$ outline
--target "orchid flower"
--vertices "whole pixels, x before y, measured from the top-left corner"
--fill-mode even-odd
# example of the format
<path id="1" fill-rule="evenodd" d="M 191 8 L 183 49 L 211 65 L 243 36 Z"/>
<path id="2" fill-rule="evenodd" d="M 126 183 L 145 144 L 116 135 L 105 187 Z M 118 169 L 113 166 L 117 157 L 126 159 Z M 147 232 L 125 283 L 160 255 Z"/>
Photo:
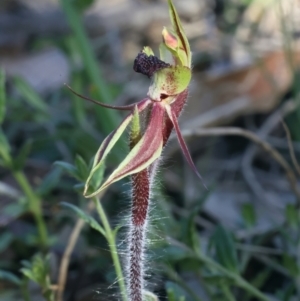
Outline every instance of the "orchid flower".
<path id="1" fill-rule="evenodd" d="M 132 202 L 129 235 L 127 269 L 127 286 L 129 301 L 144 301 L 144 259 L 145 239 L 151 187 L 155 173 L 157 163 L 173 129 L 175 129 L 180 146 L 187 161 L 200 179 L 202 179 L 194 164 L 180 130 L 178 122 L 178 118 L 187 100 L 188 94 L 188 87 L 191 80 L 191 53 L 189 44 L 184 32 L 179 18 L 172 1 L 168 0 L 172 29 L 164 28 L 162 32 L 163 41 L 160 46 L 160 58 L 156 57 L 150 47 L 145 47 L 137 56 L 134 62 L 134 70 L 147 76 L 152 80 L 146 98 L 134 104 L 126 106 L 115 106 L 104 104 L 79 94 L 71 89 L 76 95 L 106 108 L 130 111 L 121 124 L 104 139 L 95 156 L 92 168 L 84 188 L 84 196 L 88 198 L 95 196 L 113 183 L 128 176 L 132 177 Z M 123 160 L 104 182 L 94 191 L 90 192 L 90 188 L 93 177 L 97 177 L 97 172 L 103 165 L 108 154 L 129 125 L 131 125 L 129 146 L 130 150 Z"/>
<path id="2" fill-rule="evenodd" d="M 146 98 L 137 103 L 126 106 L 113 106 L 102 103 L 79 94 L 71 89 L 74 93 L 80 97 L 98 104 L 103 107 L 118 110 L 127 110 L 131 111 L 128 115 L 114 131 L 110 133 L 102 143 L 95 156 L 91 172 L 86 182 L 84 193 L 85 197 L 89 198 L 94 196 L 113 183 L 122 179 L 127 176 L 135 174 L 147 168 L 156 160 L 161 156 L 163 148 L 166 144 L 171 133 L 174 127 L 176 132 L 180 146 L 187 161 L 199 178 L 201 178 L 192 160 L 189 152 L 180 130 L 178 122 L 178 118 L 187 100 L 188 93 L 187 89 L 191 79 L 191 53 L 189 44 L 184 32 L 178 15 L 171 1 L 169 1 L 170 15 L 173 27 L 172 31 L 164 28 L 162 32 L 163 41 L 160 46 L 160 59 L 155 56 L 153 52 L 149 47 L 145 47 L 138 55 L 134 62 L 134 70 L 151 78 L 151 82 L 148 93 Z M 107 156 L 115 144 L 132 121 L 134 114 L 140 114 L 146 111 L 150 116 L 143 126 L 145 129 L 140 139 L 124 159 L 100 187 L 91 193 L 89 193 L 89 187 L 91 179 L 96 172 L 104 163 Z"/>

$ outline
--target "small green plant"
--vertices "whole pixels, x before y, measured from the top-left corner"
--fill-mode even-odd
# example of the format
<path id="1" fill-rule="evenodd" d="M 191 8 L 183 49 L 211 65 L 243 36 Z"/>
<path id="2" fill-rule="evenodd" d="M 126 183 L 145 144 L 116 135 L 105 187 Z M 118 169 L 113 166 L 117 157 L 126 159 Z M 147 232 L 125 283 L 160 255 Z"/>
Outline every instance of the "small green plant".
<path id="1" fill-rule="evenodd" d="M 50 275 L 50 271 L 49 258 L 48 256 L 44 258 L 42 255 L 36 254 L 30 262 L 28 261 L 23 261 L 23 266 L 24 266 L 21 270 L 21 271 L 26 278 L 36 283 L 40 286 L 42 290 L 42 294 L 44 297 L 46 301 L 54 301 L 54 293 L 51 287 L 51 283 L 49 275 Z"/>
<path id="2" fill-rule="evenodd" d="M 2 132 L 1 125 L 4 120 L 6 108 L 5 78 L 4 70 L 0 70 L 0 165 L 7 169 L 11 171 L 12 174 L 22 190 L 25 196 L 28 209 L 34 217 L 37 227 L 38 232 L 37 236 L 37 240 L 40 247 L 45 252 L 49 244 L 46 224 L 43 216 L 42 211 L 41 201 L 37 193 L 33 189 L 23 171 L 24 166 L 30 149 L 30 144 L 28 143 L 23 146 L 17 156 L 13 155 L 11 149 L 10 145 L 4 133 Z"/>

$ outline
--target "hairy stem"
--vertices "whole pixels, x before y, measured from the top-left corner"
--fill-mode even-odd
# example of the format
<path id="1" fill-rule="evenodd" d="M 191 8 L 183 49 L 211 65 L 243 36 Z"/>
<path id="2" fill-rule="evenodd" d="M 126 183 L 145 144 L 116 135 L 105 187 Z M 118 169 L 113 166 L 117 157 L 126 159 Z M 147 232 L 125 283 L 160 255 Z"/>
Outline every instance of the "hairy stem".
<path id="1" fill-rule="evenodd" d="M 148 170 L 146 169 L 132 176 L 132 205 L 131 216 L 129 246 L 128 281 L 128 293 L 130 301 L 142 301 L 143 297 L 144 279 L 143 280 L 144 272 L 144 251 L 146 231 L 148 213 L 150 192 L 150 187 Z"/>

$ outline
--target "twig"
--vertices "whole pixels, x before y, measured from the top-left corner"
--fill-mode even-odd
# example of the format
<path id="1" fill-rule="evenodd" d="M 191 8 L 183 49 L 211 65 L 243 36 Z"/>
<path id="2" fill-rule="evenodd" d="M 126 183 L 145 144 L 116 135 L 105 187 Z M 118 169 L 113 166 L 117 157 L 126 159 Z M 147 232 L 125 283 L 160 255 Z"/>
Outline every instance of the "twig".
<path id="1" fill-rule="evenodd" d="M 295 168 L 298 174 L 300 175 L 300 168 L 297 160 L 295 154 L 293 146 L 290 132 L 286 124 L 283 120 L 281 120 L 283 127 L 286 133 L 288 144 L 290 155 Z M 300 252 L 299 254 L 300 248 L 300 242 L 299 233 L 297 236 L 296 251 L 296 255 L 298 268 L 300 265 Z M 295 277 L 295 284 L 297 288 L 297 295 L 300 296 L 300 288 L 299 290 L 300 279 L 299 275 Z M 298 217 L 299 215 L 299 209 L 298 211 Z"/>
<path id="2" fill-rule="evenodd" d="M 277 149 L 288 150 L 288 146 L 286 142 L 286 138 L 285 137 L 279 138 L 280 137 L 269 136 L 268 138 L 267 136 L 267 141 L 275 148 Z M 296 152 L 300 152 L 300 143 L 298 142 L 293 141 L 292 143 L 294 151 Z"/>
<path id="3" fill-rule="evenodd" d="M 233 135 L 242 136 L 251 140 L 271 155 L 275 161 L 277 161 L 280 166 L 285 170 L 287 178 L 294 193 L 297 197 L 300 203 L 300 193 L 297 187 L 297 181 L 296 176 L 294 172 L 288 163 L 278 151 L 273 148 L 270 144 L 262 140 L 255 134 L 247 130 L 235 127 L 226 127 L 224 128 L 197 129 L 195 130 L 184 130 L 182 133 L 185 137 L 190 136 L 212 136 Z"/>
<path id="4" fill-rule="evenodd" d="M 68 243 L 63 255 L 60 266 L 59 271 L 58 282 L 57 297 L 56 301 L 63 301 L 63 295 L 66 283 L 70 258 L 79 236 L 83 227 L 84 227 L 85 223 L 84 219 L 78 218 L 69 239 Z M 88 204 L 87 212 L 91 212 L 95 207 L 94 202 L 90 201 Z"/>
<path id="5" fill-rule="evenodd" d="M 264 190 L 256 179 L 255 175 L 251 168 L 253 160 L 257 151 L 257 146 L 251 145 L 246 151 L 244 155 L 242 162 L 242 169 L 244 176 L 245 180 L 256 196 L 260 199 L 264 196 L 265 199 L 268 199 Z M 276 111 L 269 117 L 257 133 L 257 137 L 259 137 L 261 141 L 266 138 L 278 123 L 281 118 L 287 115 L 295 110 L 298 106 L 294 100 L 290 100 L 285 103 Z M 299 205 L 300 203 L 299 194 L 296 194 L 298 199 Z M 296 187 L 296 180 L 292 186 L 292 187 Z"/>
<path id="6" fill-rule="evenodd" d="M 288 145 L 289 150 L 292 161 L 295 168 L 298 174 L 299 176 L 300 174 L 300 167 L 298 163 L 297 158 L 296 158 L 294 149 L 292 141 L 291 136 L 289 129 L 284 121 L 285 120 L 281 120 L 281 122 L 285 131 L 287 137 Z"/>

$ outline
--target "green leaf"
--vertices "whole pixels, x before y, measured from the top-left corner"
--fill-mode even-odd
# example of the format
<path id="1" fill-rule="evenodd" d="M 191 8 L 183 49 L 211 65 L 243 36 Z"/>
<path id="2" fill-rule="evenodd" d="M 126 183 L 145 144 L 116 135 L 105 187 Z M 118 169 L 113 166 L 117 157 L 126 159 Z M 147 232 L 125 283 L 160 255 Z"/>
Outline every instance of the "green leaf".
<path id="1" fill-rule="evenodd" d="M 17 276 L 10 272 L 2 270 L 0 270 L 0 278 L 1 280 L 5 280 L 13 283 L 17 285 L 20 285 L 21 283 L 21 281 Z"/>
<path id="2" fill-rule="evenodd" d="M 31 262 L 28 260 L 22 260 L 21 263 L 24 267 L 24 268 L 29 269 L 31 268 Z"/>
<path id="3" fill-rule="evenodd" d="M 77 169 L 78 178 L 79 177 L 80 177 L 81 181 L 85 182 L 89 174 L 89 170 L 87 165 L 83 158 L 79 155 L 77 153 L 75 160 L 75 165 Z"/>
<path id="4" fill-rule="evenodd" d="M 6 110 L 6 101 L 5 84 L 5 74 L 4 69 L 0 69 L 0 125 L 1 125 L 4 119 Z"/>
<path id="5" fill-rule="evenodd" d="M 86 214 L 86 213 L 76 206 L 72 204 L 64 202 L 62 202 L 61 205 L 72 210 L 74 212 L 94 229 L 101 233 L 105 238 L 106 236 L 106 235 L 105 231 L 94 218 Z"/>
<path id="6" fill-rule="evenodd" d="M 35 276 L 31 270 L 26 268 L 21 268 L 20 270 L 23 274 L 25 276 L 29 279 L 35 282 L 37 282 Z"/>
<path id="7" fill-rule="evenodd" d="M 77 168 L 71 164 L 63 161 L 57 161 L 53 164 L 57 166 L 58 166 L 64 170 L 67 173 L 71 176 L 78 180 L 80 180 L 80 178 L 78 174 Z"/>
<path id="8" fill-rule="evenodd" d="M 6 164 L 10 161 L 10 146 L 8 141 L 7 140 L 5 135 L 1 129 L 0 127 L 0 155 L 3 159 Z"/>
<path id="9" fill-rule="evenodd" d="M 25 99 L 29 105 L 43 114 L 48 116 L 49 112 L 48 106 L 47 106 L 42 98 L 37 93 L 23 78 L 19 77 L 15 77 L 14 80 L 15 87 L 18 89 L 21 94 Z"/>
<path id="10" fill-rule="evenodd" d="M 27 211 L 27 202 L 20 202 L 16 203 L 10 203 L 5 206 L 2 208 L 2 212 L 3 214 L 8 216 L 14 219 L 16 219 L 25 212 Z"/>
<path id="11" fill-rule="evenodd" d="M 37 190 L 37 193 L 40 195 L 46 195 L 52 190 L 56 187 L 57 187 L 61 178 L 62 172 L 63 171 L 59 168 L 55 168 L 51 170 L 43 179 Z"/>
<path id="12" fill-rule="evenodd" d="M 198 214 L 201 210 L 205 202 L 208 198 L 208 197 L 211 192 L 209 189 L 201 198 L 200 200 L 196 200 L 198 201 L 190 208 L 188 218 L 187 216 L 186 223 L 186 229 L 183 235 L 184 238 L 187 238 L 187 245 L 190 246 L 193 251 L 197 254 L 201 254 L 202 253 L 200 243 L 200 237 L 195 224 L 195 219 Z"/>
<path id="13" fill-rule="evenodd" d="M 79 183 L 74 185 L 74 190 L 77 192 L 81 194 L 83 194 L 85 184 L 83 183 Z"/>
<path id="14" fill-rule="evenodd" d="M 54 293 L 51 287 L 51 283 L 49 275 L 50 275 L 50 271 L 49 256 L 44 256 L 40 254 L 36 254 L 32 259 L 31 262 L 23 262 L 23 266 L 24 264 L 26 266 L 20 270 L 28 279 L 30 279 L 40 285 L 41 287 L 42 294 L 46 300 L 50 301 L 54 301 Z"/>
<path id="15" fill-rule="evenodd" d="M 92 176 L 90 180 L 90 184 L 89 191 L 87 191 L 91 193 L 94 192 L 99 186 L 100 188 L 101 183 L 103 182 L 105 169 L 105 162 L 104 162 L 98 167 L 100 168 L 95 169 Z"/>
<path id="16" fill-rule="evenodd" d="M 226 229 L 221 226 L 218 226 L 212 238 L 212 243 L 214 244 L 216 251 L 216 256 L 218 260 L 223 266 L 232 271 L 238 273 L 239 268 L 238 267 L 238 263 L 237 254 L 232 236 Z"/>

